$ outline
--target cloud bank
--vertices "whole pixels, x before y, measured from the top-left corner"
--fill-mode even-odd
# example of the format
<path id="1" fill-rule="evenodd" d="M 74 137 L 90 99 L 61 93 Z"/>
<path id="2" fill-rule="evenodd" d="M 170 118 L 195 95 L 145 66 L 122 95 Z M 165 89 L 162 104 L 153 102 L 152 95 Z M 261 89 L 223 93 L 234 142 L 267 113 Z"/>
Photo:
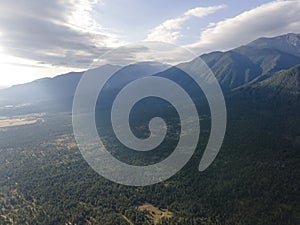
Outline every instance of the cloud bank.
<path id="1" fill-rule="evenodd" d="M 200 39 L 197 43 L 187 46 L 198 53 L 209 52 L 215 50 L 228 50 L 248 43 L 260 37 L 270 37 L 280 35 L 287 33 L 300 33 L 300 1 L 296 0 L 289 0 L 287 1 L 276 1 L 265 4 L 251 10 L 245 12 L 235 17 L 224 20 L 215 24 L 209 24 L 211 25 L 200 34 Z"/>
<path id="2" fill-rule="evenodd" d="M 18 57 L 37 61 L 42 64 L 47 64 L 79 68 L 85 68 L 96 58 L 117 44 L 117 36 L 103 32 L 101 26 L 95 22 L 91 16 L 92 10 L 92 5 L 99 1 L 77 0 L 68 0 L 64 1 L 56 0 L 30 0 L 32 1 L 20 0 L 17 2 L 9 0 L 2 0 L 0 3 L 0 45 L 3 52 Z"/>

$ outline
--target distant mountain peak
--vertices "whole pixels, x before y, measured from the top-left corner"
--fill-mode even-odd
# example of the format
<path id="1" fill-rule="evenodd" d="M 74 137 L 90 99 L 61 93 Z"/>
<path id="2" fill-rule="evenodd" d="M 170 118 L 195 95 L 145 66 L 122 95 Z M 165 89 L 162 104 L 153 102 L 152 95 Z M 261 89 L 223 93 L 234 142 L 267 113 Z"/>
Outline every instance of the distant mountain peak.
<path id="1" fill-rule="evenodd" d="M 248 44 L 248 46 L 252 47 L 265 48 L 271 48 L 284 52 L 300 57 L 300 34 L 290 33 L 287 34 L 275 37 L 267 38 L 260 38 Z"/>
<path id="2" fill-rule="evenodd" d="M 298 46 L 300 45 L 300 34 L 299 34 L 290 33 L 286 35 L 286 39 L 291 45 Z"/>

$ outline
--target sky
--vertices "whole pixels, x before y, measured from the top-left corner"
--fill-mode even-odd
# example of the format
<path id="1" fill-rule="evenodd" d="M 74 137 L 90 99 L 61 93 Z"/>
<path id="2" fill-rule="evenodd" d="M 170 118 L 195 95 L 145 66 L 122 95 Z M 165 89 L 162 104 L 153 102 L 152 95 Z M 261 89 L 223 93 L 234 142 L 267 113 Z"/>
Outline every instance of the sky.
<path id="1" fill-rule="evenodd" d="M 1 69 L 0 88 L 27 82 L 44 77 L 51 77 L 72 71 L 80 71 L 88 69 L 91 64 L 104 53 L 120 46 L 141 41 L 161 41 L 187 47 L 197 55 L 217 50 L 224 51 L 246 44 L 260 37 L 271 37 L 288 33 L 300 33 L 300 0 L 278 0 L 274 1 L 262 0 L 241 1 L 235 0 L 226 1 L 218 0 L 69 0 L 20 0 L 16 1 L 6 0 L 0 0 L 0 63 Z"/>

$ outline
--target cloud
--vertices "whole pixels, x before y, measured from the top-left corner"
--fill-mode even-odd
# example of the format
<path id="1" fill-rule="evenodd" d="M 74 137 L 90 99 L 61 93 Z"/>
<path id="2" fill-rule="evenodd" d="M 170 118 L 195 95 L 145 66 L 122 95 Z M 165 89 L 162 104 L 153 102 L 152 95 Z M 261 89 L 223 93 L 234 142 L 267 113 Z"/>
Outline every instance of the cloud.
<path id="1" fill-rule="evenodd" d="M 188 17 L 189 16 L 199 17 L 199 18 L 207 16 L 216 12 L 217 11 L 226 7 L 226 5 L 216 5 L 218 6 L 202 7 L 198 7 L 187 11 L 184 15 Z"/>
<path id="2" fill-rule="evenodd" d="M 179 17 L 177 18 L 167 20 L 163 22 L 163 23 L 151 30 L 147 36 L 147 41 L 161 41 L 165 42 L 174 43 L 180 38 L 182 37 L 180 30 L 181 30 L 184 23 L 185 22 L 189 20 L 190 18 L 195 17 L 201 18 L 214 13 L 217 11 L 226 7 L 226 5 L 219 5 L 215 6 L 205 7 L 200 7 L 194 8 L 189 10 Z"/>
<path id="3" fill-rule="evenodd" d="M 64 1 L 56 0 L 33 0 L 29 1 L 23 0 L 16 2 L 8 0 L 2 0 L 0 3 L 0 44 L 4 53 L 18 57 L 37 61 L 42 64 L 45 63 L 55 65 L 61 65 L 70 67 L 85 68 L 96 58 L 97 58 L 105 52 L 118 44 L 118 38 L 114 35 L 103 31 L 102 27 L 92 18 L 93 5 L 101 1 L 75 0 L 68 0 Z"/>
<path id="4" fill-rule="evenodd" d="M 190 51 L 185 48 L 176 45 L 163 43 L 159 42 L 138 42 L 121 47 L 107 53 L 103 59 L 99 59 L 99 61 L 96 61 L 94 65 L 96 67 L 107 64 L 124 65 L 132 64 L 142 62 L 154 62 L 163 64 L 168 65 L 177 65 L 180 63 L 187 62 L 192 60 L 196 57 Z"/>
<path id="5" fill-rule="evenodd" d="M 215 24 L 211 24 L 201 33 L 199 42 L 189 46 L 187 46 L 200 53 L 209 52 L 215 50 L 226 50 L 234 48 L 241 45 L 246 44 L 260 37 L 270 37 L 292 32 L 296 33 L 300 33 L 300 1 L 296 0 L 289 0 L 287 1 L 274 1 L 260 6 L 254 9 L 245 12 L 235 17 L 224 20 Z"/>

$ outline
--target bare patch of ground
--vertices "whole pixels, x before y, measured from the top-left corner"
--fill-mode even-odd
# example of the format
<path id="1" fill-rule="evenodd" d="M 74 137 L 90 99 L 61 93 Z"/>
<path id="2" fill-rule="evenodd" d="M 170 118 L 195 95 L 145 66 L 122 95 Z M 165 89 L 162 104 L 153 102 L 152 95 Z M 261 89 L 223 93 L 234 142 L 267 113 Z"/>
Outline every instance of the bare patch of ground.
<path id="1" fill-rule="evenodd" d="M 73 135 L 62 135 L 58 137 L 55 141 L 56 146 L 62 147 L 65 148 L 69 150 L 77 147 L 77 144 L 75 140 Z"/>
<path id="2" fill-rule="evenodd" d="M 166 209 L 160 209 L 156 207 L 151 204 L 147 203 L 145 203 L 145 204 L 138 207 L 138 210 L 143 211 L 148 211 L 149 213 L 149 218 L 153 223 L 155 225 L 159 222 L 160 219 L 167 218 L 171 218 L 173 215 L 174 214 Z"/>
<path id="3" fill-rule="evenodd" d="M 9 117 L 0 117 L 0 128 L 3 128 L 17 126 L 33 124 L 40 121 L 41 122 L 45 121 L 42 119 L 43 115 L 44 114 L 28 114 L 30 115 L 25 115 Z"/>

